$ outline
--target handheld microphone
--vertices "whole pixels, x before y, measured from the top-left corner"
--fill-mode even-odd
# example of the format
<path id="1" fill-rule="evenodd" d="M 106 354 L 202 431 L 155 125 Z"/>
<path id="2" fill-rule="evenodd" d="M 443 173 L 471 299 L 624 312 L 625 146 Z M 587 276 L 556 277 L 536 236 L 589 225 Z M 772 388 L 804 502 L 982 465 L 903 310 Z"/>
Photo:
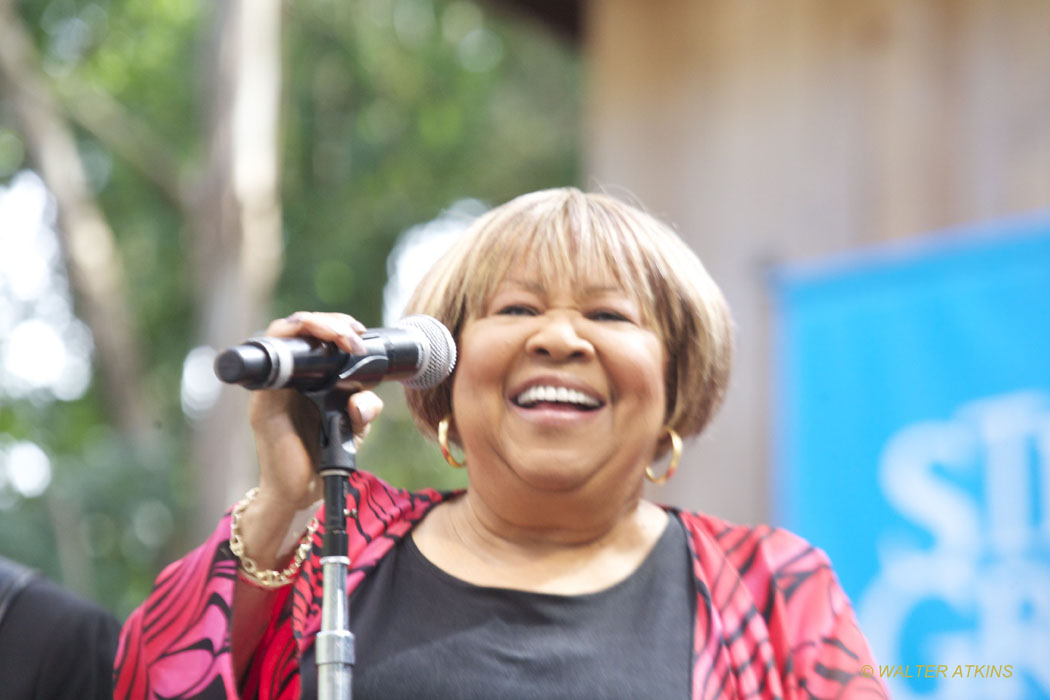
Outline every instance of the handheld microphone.
<path id="1" fill-rule="evenodd" d="M 368 388 L 387 379 L 400 380 L 406 387 L 420 389 L 436 386 L 450 375 L 456 363 L 456 346 L 449 330 L 436 319 L 425 315 L 407 316 L 392 328 L 369 329 L 360 337 L 368 351 L 364 354 L 348 354 L 333 343 L 310 338 L 283 338 L 269 337 L 253 338 L 240 345 L 224 350 L 215 358 L 214 371 L 221 381 L 251 389 L 296 388 L 307 392 L 333 388 L 350 392 Z"/>

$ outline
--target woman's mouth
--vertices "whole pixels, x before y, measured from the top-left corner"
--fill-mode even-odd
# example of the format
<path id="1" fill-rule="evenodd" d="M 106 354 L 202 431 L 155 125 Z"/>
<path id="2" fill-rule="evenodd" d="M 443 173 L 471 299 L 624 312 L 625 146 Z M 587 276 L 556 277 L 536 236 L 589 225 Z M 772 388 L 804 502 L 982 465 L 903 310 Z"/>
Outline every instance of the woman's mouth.
<path id="1" fill-rule="evenodd" d="M 525 409 L 542 408 L 566 410 L 589 411 L 602 407 L 601 401 L 581 391 L 563 386 L 543 385 L 535 385 L 529 387 L 513 398 L 514 404 Z"/>

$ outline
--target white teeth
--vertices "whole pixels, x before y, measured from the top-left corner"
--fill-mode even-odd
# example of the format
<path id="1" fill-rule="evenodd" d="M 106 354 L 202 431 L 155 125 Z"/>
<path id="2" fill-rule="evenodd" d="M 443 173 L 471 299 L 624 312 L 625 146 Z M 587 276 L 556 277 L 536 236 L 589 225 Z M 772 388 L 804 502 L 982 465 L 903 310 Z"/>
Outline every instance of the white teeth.
<path id="1" fill-rule="evenodd" d="M 570 388 L 541 385 L 528 388 L 515 398 L 515 402 L 523 406 L 530 406 L 540 402 L 551 402 L 575 404 L 587 407 L 599 407 L 601 402 L 579 391 Z"/>

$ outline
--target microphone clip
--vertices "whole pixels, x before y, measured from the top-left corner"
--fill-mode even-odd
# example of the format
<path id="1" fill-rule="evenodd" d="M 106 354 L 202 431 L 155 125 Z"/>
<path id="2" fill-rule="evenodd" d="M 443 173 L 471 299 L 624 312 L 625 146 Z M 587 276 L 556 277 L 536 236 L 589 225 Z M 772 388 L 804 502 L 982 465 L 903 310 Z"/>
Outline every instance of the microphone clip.
<path id="1" fill-rule="evenodd" d="M 332 473 L 347 475 L 356 469 L 356 450 L 350 417 L 347 411 L 347 402 L 351 394 L 355 393 L 358 389 L 346 389 L 336 383 L 327 388 L 300 392 L 318 408 L 320 416 L 318 438 L 320 450 L 319 473 L 323 476 Z"/>

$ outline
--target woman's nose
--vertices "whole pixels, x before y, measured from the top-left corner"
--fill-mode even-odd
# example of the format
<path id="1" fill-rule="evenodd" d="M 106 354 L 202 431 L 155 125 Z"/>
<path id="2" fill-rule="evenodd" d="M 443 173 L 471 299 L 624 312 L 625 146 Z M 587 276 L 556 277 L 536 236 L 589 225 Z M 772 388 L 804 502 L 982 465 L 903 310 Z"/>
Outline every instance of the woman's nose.
<path id="1" fill-rule="evenodd" d="M 540 317 L 540 326 L 527 341 L 526 350 L 529 354 L 561 361 L 586 358 L 593 355 L 594 349 L 590 342 L 579 333 L 571 317 L 565 314 L 549 312 Z"/>

